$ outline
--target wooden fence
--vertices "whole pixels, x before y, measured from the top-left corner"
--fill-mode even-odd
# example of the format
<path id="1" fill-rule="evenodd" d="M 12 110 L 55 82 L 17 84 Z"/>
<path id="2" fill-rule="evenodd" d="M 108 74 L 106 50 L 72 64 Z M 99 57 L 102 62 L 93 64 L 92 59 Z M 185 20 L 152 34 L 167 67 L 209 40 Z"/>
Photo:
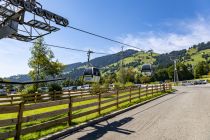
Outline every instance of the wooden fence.
<path id="1" fill-rule="evenodd" d="M 140 101 L 147 97 L 152 97 L 158 93 L 173 89 L 170 84 L 163 84 L 161 85 L 154 85 L 141 88 L 136 87 L 134 88 L 119 89 L 111 92 L 105 93 L 100 93 L 93 95 L 88 94 L 83 96 L 78 95 L 72 96 L 62 96 L 62 99 L 54 101 L 43 102 L 39 102 L 39 96 L 31 97 L 28 98 L 32 98 L 33 102 L 32 104 L 26 104 L 25 102 L 31 100 L 27 98 L 24 102 L 21 102 L 18 104 L 4 105 L 0 105 L 0 130 L 5 130 L 0 132 L 0 139 L 5 139 L 13 137 L 17 140 L 19 140 L 21 135 L 23 135 L 43 130 L 59 125 L 63 123 L 68 123 L 69 126 L 72 126 L 72 122 L 76 119 L 96 113 L 99 115 L 104 114 L 105 110 L 115 107 L 117 110 L 123 104 L 127 103 L 131 103 L 134 101 Z M 36 114 L 36 111 L 40 109 L 52 107 L 60 106 L 63 105 L 67 105 L 61 109 L 55 110 L 48 112 L 43 112 L 39 114 Z M 9 114 L 7 113 L 16 113 L 17 117 L 13 118 L 5 119 L 1 119 L 1 115 Z M 39 120 L 47 120 L 42 122 L 38 124 L 33 124 L 27 125 L 25 124 L 33 122 Z M 26 112 L 33 111 L 35 114 L 27 116 Z M 8 127 L 14 128 L 9 131 L 10 132 L 5 132 Z M 60 116 L 53 119 L 52 116 Z M 55 100 L 57 95 L 55 95 L 54 98 Z M 38 103 L 34 103 L 35 100 Z M 58 97 L 61 98 L 61 96 Z"/>
<path id="2" fill-rule="evenodd" d="M 25 94 L 12 95 L 4 96 L 0 96 L 0 105 L 9 105 L 7 104 L 13 105 L 17 105 L 24 101 L 25 104 L 34 103 L 47 102 L 49 101 L 60 100 L 69 98 L 69 96 L 73 96 L 84 95 L 90 94 L 90 92 L 86 90 L 78 90 L 74 91 L 57 91 L 45 93 L 41 93 Z"/>

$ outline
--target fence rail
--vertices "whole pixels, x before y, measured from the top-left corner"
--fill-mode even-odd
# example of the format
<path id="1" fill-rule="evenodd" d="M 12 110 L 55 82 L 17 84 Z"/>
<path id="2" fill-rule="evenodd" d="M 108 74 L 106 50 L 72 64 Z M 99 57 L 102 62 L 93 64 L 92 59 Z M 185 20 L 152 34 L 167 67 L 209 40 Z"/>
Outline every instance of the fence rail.
<path id="1" fill-rule="evenodd" d="M 140 100 L 147 97 L 155 95 L 160 92 L 166 92 L 166 90 L 171 90 L 172 88 L 170 84 L 163 84 L 161 85 L 148 86 L 143 88 L 129 88 L 125 90 L 119 89 L 121 90 L 116 90 L 106 93 L 100 93 L 93 95 L 88 94 L 83 96 L 80 95 L 70 96 L 70 94 L 66 94 L 69 95 L 63 99 L 60 95 L 58 100 L 53 100 L 55 101 L 50 100 L 47 102 L 34 102 L 38 100 L 37 96 L 34 96 L 32 104 L 27 104 L 29 103 L 27 97 L 31 98 L 31 96 L 23 96 L 24 103 L 22 99 L 21 102 L 17 104 L 5 105 L 0 105 L 0 129 L 4 130 L 4 127 L 14 127 L 14 129 L 9 132 L 0 133 L 0 139 L 5 139 L 13 137 L 17 140 L 19 140 L 21 135 L 23 135 L 34 132 L 39 131 L 58 125 L 62 123 L 67 123 L 71 127 L 73 120 L 86 116 L 96 113 L 100 115 L 102 113 L 106 110 L 114 107 L 117 109 L 123 104 L 127 102 L 130 103 L 136 100 Z M 27 116 L 24 112 L 31 111 L 35 112 L 40 109 L 60 106 L 65 105 L 64 107 L 54 110 L 48 112 L 44 112 Z M 4 114 L 4 115 L 9 113 L 16 113 L 18 117 L 7 119 L 1 120 L 1 115 Z M 38 124 L 32 124 L 28 127 L 24 124 L 39 120 L 47 119 L 48 117 L 49 119 Z M 15 97 L 21 97 L 16 95 L 15 95 Z M 61 116 L 59 117 L 54 117 L 56 116 Z M 36 94 L 39 95 L 41 94 Z"/>

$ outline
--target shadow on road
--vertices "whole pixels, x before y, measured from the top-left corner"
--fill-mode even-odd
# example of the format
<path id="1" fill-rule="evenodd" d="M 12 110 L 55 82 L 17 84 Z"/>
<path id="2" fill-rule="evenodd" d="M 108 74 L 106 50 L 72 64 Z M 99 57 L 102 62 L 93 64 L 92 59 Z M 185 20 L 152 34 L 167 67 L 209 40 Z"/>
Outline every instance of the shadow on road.
<path id="1" fill-rule="evenodd" d="M 120 128 L 118 128 L 133 120 L 133 118 L 129 117 L 127 118 L 125 118 L 121 120 L 110 123 L 109 124 L 107 120 L 107 125 L 106 125 L 97 124 L 90 127 L 93 127 L 95 130 L 94 131 L 87 134 L 86 135 L 79 138 L 77 139 L 82 140 L 96 140 L 100 138 L 107 133 L 111 131 L 114 132 L 120 133 L 122 134 L 129 135 L 133 133 L 135 133 L 135 131 L 128 130 Z"/>

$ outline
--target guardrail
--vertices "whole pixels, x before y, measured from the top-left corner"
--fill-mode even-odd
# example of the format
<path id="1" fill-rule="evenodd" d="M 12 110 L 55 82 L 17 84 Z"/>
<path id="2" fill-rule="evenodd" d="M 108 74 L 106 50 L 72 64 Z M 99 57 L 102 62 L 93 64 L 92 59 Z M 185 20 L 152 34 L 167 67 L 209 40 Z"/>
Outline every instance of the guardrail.
<path id="1" fill-rule="evenodd" d="M 13 127 L 14 129 L 8 132 L 0 133 L 0 139 L 5 139 L 13 137 L 17 140 L 19 140 L 21 135 L 23 135 L 43 130 L 48 128 L 53 127 L 62 123 L 68 123 L 69 126 L 72 126 L 73 121 L 76 119 L 96 113 L 99 115 L 104 114 L 106 110 L 114 107 L 118 110 L 122 104 L 128 103 L 132 103 L 134 101 L 140 101 L 144 98 L 155 95 L 161 92 L 166 92 L 166 90 L 171 90 L 172 86 L 169 84 L 164 84 L 160 85 L 155 85 L 149 86 L 142 88 L 135 88 L 119 89 L 111 92 L 105 93 L 100 93 L 92 95 L 88 94 L 83 96 L 78 95 L 65 97 L 61 99 L 54 101 L 42 102 L 38 102 L 38 96 L 33 97 L 33 101 L 37 101 L 37 103 L 27 104 L 25 103 L 30 99 L 24 100 L 26 102 L 21 102 L 17 105 L 18 104 L 6 105 L 0 105 L 0 129 L 6 127 Z M 31 111 L 35 112 L 40 109 L 60 106 L 63 105 L 67 105 L 61 109 L 55 110 L 48 112 L 43 112 L 39 114 L 34 113 L 33 115 L 24 115 L 26 112 Z M 1 120 L 1 116 L 9 113 L 16 113 L 18 117 L 6 119 Z M 43 120 L 40 124 L 36 124 L 26 125 L 25 124 L 36 121 L 38 120 Z M 61 117 L 55 117 L 55 116 L 59 116 Z"/>

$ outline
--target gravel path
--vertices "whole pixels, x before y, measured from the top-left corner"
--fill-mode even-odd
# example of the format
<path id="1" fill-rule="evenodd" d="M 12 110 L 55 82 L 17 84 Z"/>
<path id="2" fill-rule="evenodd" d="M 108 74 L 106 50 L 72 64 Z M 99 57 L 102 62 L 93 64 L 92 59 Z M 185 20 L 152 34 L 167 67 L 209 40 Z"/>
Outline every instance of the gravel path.
<path id="1" fill-rule="evenodd" d="M 210 85 L 204 85 L 200 86 L 177 87 L 177 92 L 156 100 L 132 110 L 113 118 L 95 125 L 88 127 L 65 138 L 62 139 L 67 140 L 107 140 L 210 140 Z"/>

